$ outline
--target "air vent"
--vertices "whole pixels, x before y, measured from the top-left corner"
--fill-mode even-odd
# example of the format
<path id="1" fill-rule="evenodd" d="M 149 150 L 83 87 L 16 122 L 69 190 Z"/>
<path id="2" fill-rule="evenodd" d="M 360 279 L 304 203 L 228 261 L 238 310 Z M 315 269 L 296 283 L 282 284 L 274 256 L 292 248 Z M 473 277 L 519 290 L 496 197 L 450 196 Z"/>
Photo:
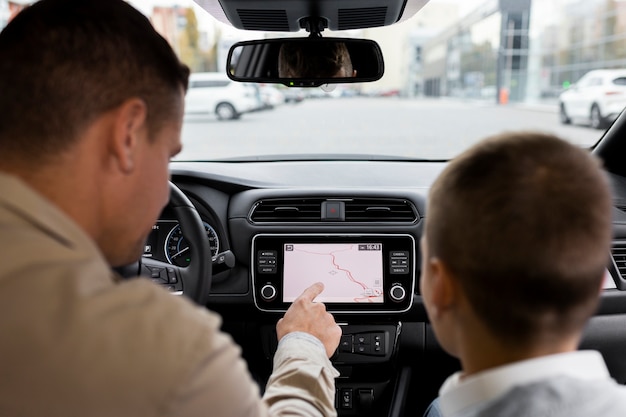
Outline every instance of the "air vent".
<path id="1" fill-rule="evenodd" d="M 260 201 L 254 206 L 250 215 L 250 219 L 255 222 L 317 222 L 321 221 L 321 204 L 324 199 L 278 199 L 276 200 L 264 200 Z"/>
<path id="2" fill-rule="evenodd" d="M 236 9 L 244 29 L 249 30 L 274 31 L 289 31 L 289 24 L 285 10 L 266 10 L 244 9 Z"/>
<path id="3" fill-rule="evenodd" d="M 414 223 L 419 217 L 413 204 L 403 199 L 373 198 L 318 198 L 288 199 L 271 199 L 258 201 L 251 210 L 250 220 L 254 222 L 312 222 L 331 221 L 360 222 L 391 222 Z M 341 212 L 345 212 L 345 218 L 331 220 L 327 220 L 322 211 L 324 202 L 329 204 L 334 202 L 343 205 Z"/>
<path id="4" fill-rule="evenodd" d="M 373 7 L 369 8 L 343 9 L 338 9 L 338 30 L 344 30 L 384 26 L 387 12 L 387 7 Z"/>
<path id="5" fill-rule="evenodd" d="M 621 277 L 626 280 L 626 242 L 621 242 L 619 243 L 614 243 L 612 250 L 613 259 Z"/>
<path id="6" fill-rule="evenodd" d="M 348 222 L 413 222 L 417 220 L 417 214 L 412 204 L 405 200 L 397 199 L 353 199 L 345 202 L 345 220 Z"/>

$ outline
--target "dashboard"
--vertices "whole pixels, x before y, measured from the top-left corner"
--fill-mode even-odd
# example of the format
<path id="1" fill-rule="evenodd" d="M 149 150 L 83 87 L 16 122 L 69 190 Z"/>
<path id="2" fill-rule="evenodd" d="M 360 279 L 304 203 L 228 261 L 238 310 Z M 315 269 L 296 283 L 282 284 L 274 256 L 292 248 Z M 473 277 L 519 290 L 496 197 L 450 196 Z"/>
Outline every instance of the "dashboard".
<path id="1" fill-rule="evenodd" d="M 192 260 L 189 254 L 189 244 L 185 239 L 178 221 L 174 218 L 164 213 L 154 226 L 145 243 L 143 257 L 152 258 L 162 262 L 167 262 L 173 265 L 184 267 L 188 266 Z M 203 220 L 204 225 L 210 245 L 212 256 L 216 256 L 219 251 L 219 237 L 213 226 L 210 225 L 207 221 Z"/>
<path id="2" fill-rule="evenodd" d="M 419 244 L 426 214 L 426 199 L 429 187 L 445 166 L 443 162 L 365 161 L 283 161 L 279 162 L 171 162 L 172 180 L 192 201 L 203 220 L 213 257 L 228 251 L 235 258 L 230 267 L 218 270 L 214 274 L 207 307 L 222 314 L 224 328 L 241 347 L 251 373 L 262 388 L 271 372 L 271 359 L 276 346 L 275 323 L 301 289 L 315 281 L 324 281 L 326 290 L 320 296 L 343 329 L 340 346 L 331 360 L 342 375 L 337 379 L 337 409 L 340 416 L 365 415 L 399 415 L 421 413 L 432 399 L 445 378 L 459 368 L 459 363 L 441 350 L 433 335 L 419 294 L 420 256 Z M 623 321 L 613 319 L 626 312 L 626 279 L 626 213 L 616 207 L 614 214 L 615 244 L 606 284 L 598 314 L 582 345 L 602 350 L 616 379 L 626 381 L 626 366 L 608 335 L 622 334 Z M 187 245 L 173 214 L 166 207 L 146 244 L 144 256 L 181 266 L 194 261 L 188 257 Z M 616 200 L 626 200 L 626 181 L 614 176 Z"/>
<path id="3" fill-rule="evenodd" d="M 332 311 L 342 312 L 389 311 L 407 313 L 411 311 L 420 261 L 418 244 L 425 210 L 425 198 L 430 184 L 446 164 L 440 163 L 427 165 L 401 162 L 351 161 L 288 162 L 219 163 L 172 162 L 172 179 L 190 198 L 199 210 L 202 219 L 214 232 L 219 252 L 230 250 L 236 259 L 236 267 L 214 276 L 210 299 L 216 306 L 244 305 L 258 312 L 265 310 L 272 312 L 284 311 L 287 301 L 282 301 L 282 266 L 285 242 L 270 242 L 271 249 L 279 255 L 280 277 L 263 273 L 259 268 L 259 249 L 274 236 L 292 235 L 299 244 L 367 243 L 382 244 L 378 259 L 383 302 L 352 303 L 351 309 L 344 303 L 334 303 Z M 402 242 L 399 249 L 407 259 L 392 260 L 407 263 L 408 273 L 392 274 L 389 249 L 395 245 L 393 235 Z M 276 291 L 276 296 L 270 295 L 271 301 L 264 301 L 260 291 L 269 282 Z M 390 291 L 394 283 L 402 286 L 394 292 L 405 292 L 400 303 L 393 301 Z M 156 247 L 164 247 L 167 233 L 163 231 Z M 182 250 L 175 241 L 169 251 L 174 255 Z M 311 235 L 311 242 L 302 241 L 302 235 Z M 169 220 L 165 212 L 160 222 Z"/>

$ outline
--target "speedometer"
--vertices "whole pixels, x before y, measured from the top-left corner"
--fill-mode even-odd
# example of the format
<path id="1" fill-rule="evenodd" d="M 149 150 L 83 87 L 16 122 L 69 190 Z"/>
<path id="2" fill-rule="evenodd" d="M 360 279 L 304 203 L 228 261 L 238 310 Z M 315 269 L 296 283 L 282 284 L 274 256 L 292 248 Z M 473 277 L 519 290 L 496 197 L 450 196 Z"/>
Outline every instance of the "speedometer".
<path id="1" fill-rule="evenodd" d="M 165 252 L 168 263 L 182 267 L 186 267 L 190 264 L 191 260 L 189 244 L 183 235 L 179 224 L 177 224 L 168 234 L 165 241 Z M 205 222 L 203 222 L 209 242 L 211 250 L 211 256 L 215 256 L 219 251 L 219 240 L 217 234 L 212 226 Z"/>

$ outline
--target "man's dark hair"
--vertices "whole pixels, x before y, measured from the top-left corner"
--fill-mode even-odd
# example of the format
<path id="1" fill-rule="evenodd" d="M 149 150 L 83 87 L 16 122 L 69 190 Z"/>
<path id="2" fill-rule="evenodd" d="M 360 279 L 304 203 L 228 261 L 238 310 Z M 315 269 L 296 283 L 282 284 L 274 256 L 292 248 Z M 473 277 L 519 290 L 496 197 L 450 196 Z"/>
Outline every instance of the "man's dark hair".
<path id="1" fill-rule="evenodd" d="M 430 255 L 439 258 L 458 280 L 472 307 L 490 330 L 504 342 L 519 346 L 547 336 L 564 335 L 580 330 L 595 309 L 611 246 L 611 197 L 608 182 L 596 159 L 587 152 L 553 136 L 543 134 L 522 132 L 493 137 L 470 149 L 450 163 L 432 187 L 427 210 L 426 237 Z"/>
<path id="2" fill-rule="evenodd" d="M 18 14 L 0 34 L 0 153 L 39 160 L 67 149 L 77 138 L 81 130 L 101 114 L 116 107 L 128 98 L 137 97 L 145 101 L 148 111 L 147 122 L 151 138 L 160 128 L 162 123 L 172 117 L 172 110 L 181 105 L 179 95 L 187 86 L 189 71 L 178 59 L 166 40 L 156 32 L 146 17 L 122 0 L 41 0 Z"/>
<path id="3" fill-rule="evenodd" d="M 348 49 L 345 43 L 341 42 L 317 40 L 312 40 L 309 42 L 285 42 L 281 47 L 279 53 L 279 76 L 286 78 L 304 78 L 308 79 L 325 78 L 334 78 L 340 70 L 344 69 L 349 78 L 353 71 L 353 67 Z"/>

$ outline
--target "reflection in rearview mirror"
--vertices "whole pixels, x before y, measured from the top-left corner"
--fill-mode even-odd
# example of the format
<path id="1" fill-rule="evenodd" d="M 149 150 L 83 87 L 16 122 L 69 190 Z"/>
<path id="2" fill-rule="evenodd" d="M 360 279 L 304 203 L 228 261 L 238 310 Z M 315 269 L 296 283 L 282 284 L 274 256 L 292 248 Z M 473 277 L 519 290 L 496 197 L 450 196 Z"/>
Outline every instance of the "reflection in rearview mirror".
<path id="1" fill-rule="evenodd" d="M 310 38 L 292 38 L 259 40 L 236 43 L 230 50 L 227 62 L 228 76 L 233 80 L 247 82 L 280 83 L 288 86 L 301 87 L 314 87 L 326 84 L 365 82 L 376 81 L 382 77 L 384 70 L 382 53 L 377 43 L 370 40 L 343 38 Z"/>
<path id="2" fill-rule="evenodd" d="M 290 42 L 286 41 L 280 47 L 278 61 L 278 73 L 280 78 L 312 79 L 319 78 L 340 78 L 355 77 L 357 72 L 353 67 L 350 54 L 345 42 Z"/>

